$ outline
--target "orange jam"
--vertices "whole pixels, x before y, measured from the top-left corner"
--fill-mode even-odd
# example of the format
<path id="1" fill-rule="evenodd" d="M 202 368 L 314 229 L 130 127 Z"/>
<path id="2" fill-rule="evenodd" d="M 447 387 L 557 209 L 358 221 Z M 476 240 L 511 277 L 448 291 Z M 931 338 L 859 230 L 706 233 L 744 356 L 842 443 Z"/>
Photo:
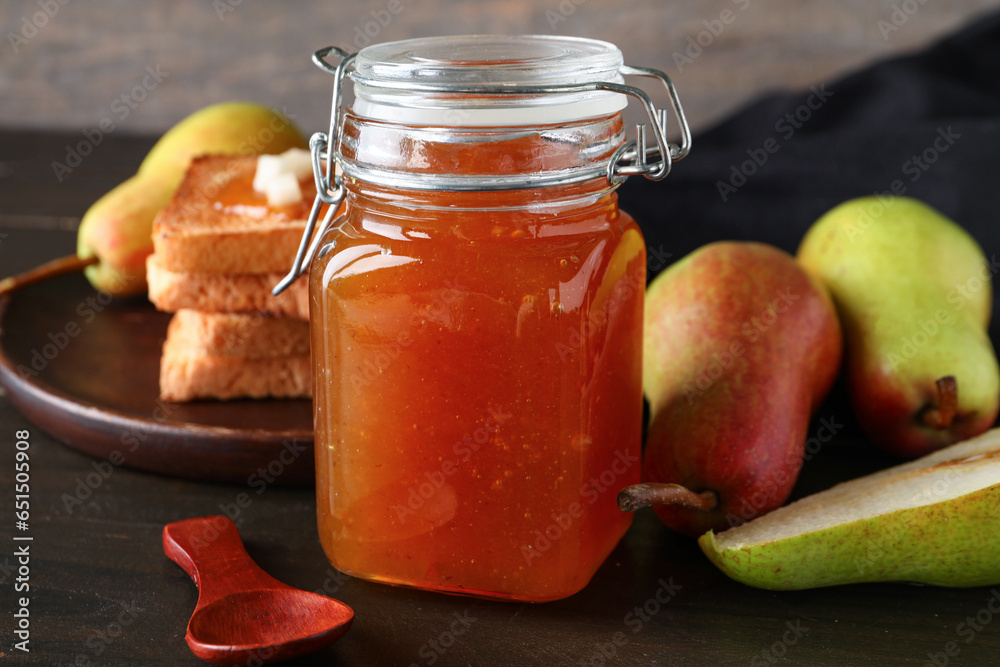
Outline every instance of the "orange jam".
<path id="1" fill-rule="evenodd" d="M 457 594 L 530 601 L 562 599 L 582 590 L 627 530 L 633 515 L 618 510 L 617 493 L 640 480 L 642 337 L 646 269 L 644 240 L 634 220 L 619 210 L 615 188 L 629 175 L 661 180 L 690 149 L 690 132 L 671 81 L 659 70 L 624 66 L 620 49 L 606 42 L 573 37 L 471 35 L 408 40 L 368 46 L 354 55 L 332 46 L 313 53 L 314 63 L 335 76 L 329 134 L 315 133 L 310 143 L 320 189 L 291 271 L 275 289 L 280 293 L 309 267 L 319 537 L 329 561 L 341 571 L 371 580 Z M 667 112 L 657 108 L 644 90 L 624 83 L 625 75 L 657 78 L 667 91 L 681 134 L 680 144 L 667 143 Z M 635 141 L 626 141 L 621 114 L 630 96 L 639 100 L 651 125 L 637 125 Z M 355 97 L 349 109 L 340 107 L 342 87 L 350 79 Z M 340 214 L 326 216 L 311 240 L 321 201 Z M 648 126 L 656 146 L 645 140 Z"/>
<path id="2" fill-rule="evenodd" d="M 617 491 L 639 481 L 641 428 L 641 336 L 646 263 L 644 241 L 634 220 L 617 209 L 617 197 L 605 176 L 577 184 L 483 192 L 434 191 L 383 186 L 347 177 L 347 215 L 326 236 L 310 271 L 311 315 L 316 380 L 314 400 L 319 536 L 329 560 L 340 570 L 366 579 L 463 594 L 534 601 L 561 599 L 582 589 L 631 524 L 631 516 L 616 508 Z M 522 132 L 480 130 L 486 140 L 455 142 L 434 132 L 365 120 L 348 113 L 341 142 L 346 161 L 429 174 L 548 173 L 583 159 L 594 142 L 608 144 L 596 159 L 606 160 L 623 135 L 620 115 Z"/>
<path id="3" fill-rule="evenodd" d="M 214 210 L 224 215 L 234 215 L 258 218 L 269 216 L 275 219 L 302 220 L 306 218 L 316 192 L 315 184 L 313 178 L 298 179 L 302 197 L 299 201 L 282 205 L 270 205 L 266 195 L 253 188 L 254 171 L 241 164 L 235 171 L 216 174 L 205 194 Z"/>

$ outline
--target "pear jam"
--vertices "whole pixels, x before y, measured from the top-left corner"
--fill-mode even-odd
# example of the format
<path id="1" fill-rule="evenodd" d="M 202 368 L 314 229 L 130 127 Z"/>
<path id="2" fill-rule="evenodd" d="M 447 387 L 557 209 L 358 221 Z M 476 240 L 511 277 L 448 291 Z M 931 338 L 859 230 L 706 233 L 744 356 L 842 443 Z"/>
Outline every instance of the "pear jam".
<path id="1" fill-rule="evenodd" d="M 310 272 L 312 351 L 316 367 L 314 399 L 319 537 L 330 562 L 341 571 L 370 580 L 460 594 L 530 601 L 558 600 L 583 588 L 629 528 L 632 516 L 617 509 L 617 491 L 639 481 L 642 418 L 641 349 L 646 271 L 645 244 L 635 220 L 619 210 L 610 168 L 626 141 L 621 114 L 626 95 L 604 91 L 493 97 L 468 91 L 469 82 L 518 85 L 620 79 L 621 52 L 605 42 L 557 37 L 451 37 L 379 45 L 363 49 L 352 62 L 356 103 L 341 115 L 336 147 L 346 190 L 346 211 L 321 238 Z M 456 93 L 418 86 L 425 78 L 437 87 L 454 84 Z"/>

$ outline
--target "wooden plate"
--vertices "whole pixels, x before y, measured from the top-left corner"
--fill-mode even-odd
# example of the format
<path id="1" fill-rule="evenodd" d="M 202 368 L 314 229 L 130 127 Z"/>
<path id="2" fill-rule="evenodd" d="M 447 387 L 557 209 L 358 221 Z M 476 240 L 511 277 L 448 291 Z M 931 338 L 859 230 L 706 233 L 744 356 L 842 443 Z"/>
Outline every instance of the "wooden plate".
<path id="1" fill-rule="evenodd" d="M 156 311 L 146 299 L 137 297 L 112 299 L 94 291 L 80 273 L 51 278 L 13 293 L 8 299 L 0 299 L 0 379 L 12 403 L 31 421 L 70 447 L 121 465 L 178 477 L 246 484 L 304 485 L 313 483 L 312 412 L 309 400 L 282 400 L 176 403 L 162 402 L 157 395 L 160 352 L 170 315 Z"/>

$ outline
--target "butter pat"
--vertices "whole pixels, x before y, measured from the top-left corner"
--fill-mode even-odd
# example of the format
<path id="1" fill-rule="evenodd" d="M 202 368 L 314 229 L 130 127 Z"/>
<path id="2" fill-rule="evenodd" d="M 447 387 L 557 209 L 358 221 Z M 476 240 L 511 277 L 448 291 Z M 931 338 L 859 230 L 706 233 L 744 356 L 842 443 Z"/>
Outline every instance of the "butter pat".
<path id="1" fill-rule="evenodd" d="M 268 183 L 281 173 L 283 162 L 280 155 L 260 155 L 257 159 L 257 165 L 255 175 L 253 181 L 253 187 L 255 191 L 262 194 L 266 194 Z"/>
<path id="2" fill-rule="evenodd" d="M 312 159 L 309 151 L 298 148 L 292 148 L 279 155 L 262 155 L 258 156 L 253 185 L 255 191 L 267 196 L 268 204 L 272 206 L 280 206 L 294 203 L 302 200 L 302 192 L 298 180 L 309 177 L 312 173 Z"/>
<path id="3" fill-rule="evenodd" d="M 266 191 L 269 206 L 282 206 L 296 203 L 302 199 L 302 192 L 300 187 L 298 178 L 292 173 L 288 172 L 281 172 L 268 181 Z"/>
<path id="4" fill-rule="evenodd" d="M 284 166 L 284 171 L 292 173 L 299 179 L 307 178 L 312 176 L 312 157 L 310 151 L 298 148 L 291 148 L 279 156 Z"/>

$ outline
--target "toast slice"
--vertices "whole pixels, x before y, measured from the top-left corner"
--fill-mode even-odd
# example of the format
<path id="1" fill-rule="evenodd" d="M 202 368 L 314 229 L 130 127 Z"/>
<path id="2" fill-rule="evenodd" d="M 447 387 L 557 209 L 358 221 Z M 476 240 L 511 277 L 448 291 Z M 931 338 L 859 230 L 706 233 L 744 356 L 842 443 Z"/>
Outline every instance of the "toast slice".
<path id="1" fill-rule="evenodd" d="M 172 313 L 184 309 L 224 313 L 255 313 L 304 320 L 309 319 L 309 304 L 308 281 L 300 279 L 278 296 L 271 295 L 271 289 L 285 276 L 285 271 L 270 273 L 248 273 L 228 275 L 177 272 L 162 266 L 159 255 L 153 254 L 147 260 L 148 299 L 160 310 Z"/>
<path id="2" fill-rule="evenodd" d="M 251 360 L 294 356 L 308 356 L 310 352 L 310 334 L 308 321 L 250 314 L 212 313 L 183 309 L 174 315 L 168 328 L 168 337 L 179 345 L 206 355 L 237 357 Z"/>
<path id="3" fill-rule="evenodd" d="M 312 391 L 311 375 L 312 369 L 309 356 L 258 359 L 250 360 L 233 357 L 188 354 L 181 348 L 168 344 L 164 346 L 160 375 L 160 396 L 163 400 L 173 402 L 186 402 L 203 399 L 226 400 L 241 398 L 310 398 Z"/>
<path id="4" fill-rule="evenodd" d="M 154 220 L 153 235 L 154 252 L 162 266 L 172 271 L 204 274 L 287 273 L 295 256 L 316 192 L 312 177 L 298 180 L 303 195 L 300 201 L 282 206 L 269 206 L 265 195 L 254 190 L 253 181 L 257 165 L 257 156 L 208 155 L 194 159 L 172 199 Z"/>
<path id="5" fill-rule="evenodd" d="M 209 314 L 183 310 L 172 318 L 164 345 L 160 369 L 160 397 L 166 401 L 183 402 L 201 399 L 272 398 L 309 398 L 312 392 L 312 367 L 308 349 L 308 323 L 253 315 Z"/>

